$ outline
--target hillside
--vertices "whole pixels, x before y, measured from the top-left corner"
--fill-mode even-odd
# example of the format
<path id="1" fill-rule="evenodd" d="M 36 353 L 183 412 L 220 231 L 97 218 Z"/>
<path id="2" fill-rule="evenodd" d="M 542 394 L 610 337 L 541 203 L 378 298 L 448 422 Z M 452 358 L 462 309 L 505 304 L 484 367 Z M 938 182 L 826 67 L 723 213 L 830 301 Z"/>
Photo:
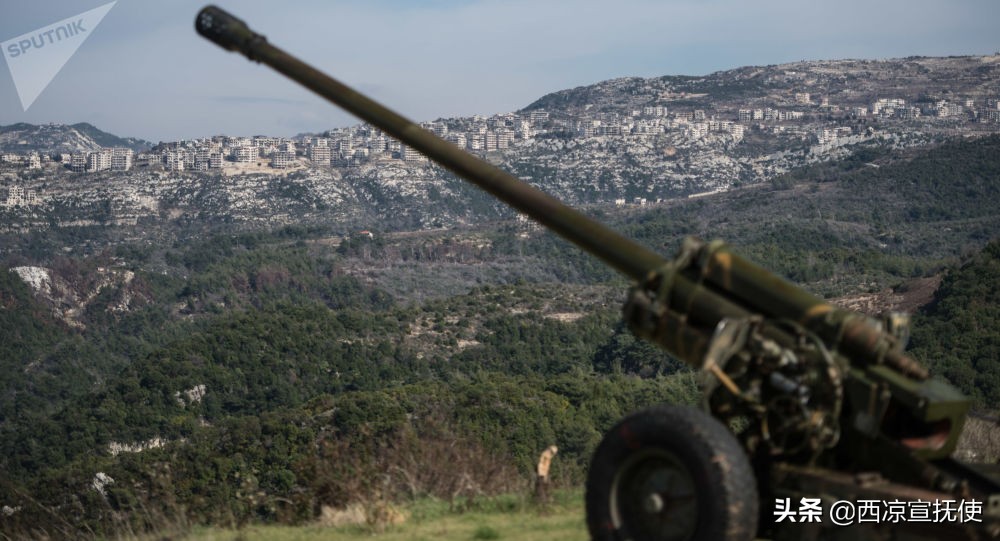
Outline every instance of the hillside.
<path id="1" fill-rule="evenodd" d="M 592 258 L 526 222 L 501 221 L 462 228 L 344 235 L 328 226 L 300 226 L 235 234 L 204 232 L 176 242 L 137 227 L 128 239 L 99 228 L 53 228 L 21 236 L 8 245 L 0 288 L 6 339 L 0 352 L 0 479 L 0 502 L 19 511 L 0 519 L 3 532 L 14 535 L 45 523 L 54 511 L 66 520 L 48 531 L 70 537 L 82 530 L 104 535 L 156 526 L 141 509 L 171 501 L 192 523 L 309 522 L 323 505 L 338 508 L 363 498 L 405 499 L 429 496 L 445 499 L 510 491 L 524 485 L 539 450 L 555 442 L 561 447 L 555 478 L 564 485 L 578 486 L 601 433 L 627 411 L 659 401 L 693 402 L 697 393 L 692 372 L 634 338 L 617 321 L 625 284 Z M 643 207 L 591 209 L 602 219 L 664 253 L 672 253 L 684 234 L 725 238 L 749 257 L 831 299 L 910 287 L 951 268 L 934 302 L 915 322 L 914 351 L 937 360 L 931 365 L 973 392 L 985 409 L 1000 383 L 985 367 L 990 366 L 992 245 L 961 269 L 957 263 L 982 249 L 1000 230 L 1000 137 L 986 137 L 919 151 L 886 148 L 792 172 L 765 185 Z M 949 310 L 978 299 L 984 311 L 966 322 Z M 939 325 L 945 325 L 962 355 L 946 356 Z M 981 375 L 966 380 L 970 359 Z"/>
<path id="2" fill-rule="evenodd" d="M 434 165 L 394 151 L 378 130 L 360 126 L 329 131 L 321 137 L 353 154 L 314 162 L 304 151 L 314 139 L 239 142 L 299 149 L 286 169 L 271 169 L 265 156 L 225 168 L 171 170 L 159 159 L 230 149 L 228 138 L 162 143 L 130 171 L 71 172 L 60 162 L 3 161 L 0 182 L 8 195 L 0 212 L 0 466 L 0 533 L 5 536 L 108 537 L 160 528 L 165 519 L 188 525 L 302 524 L 353 505 L 385 510 L 395 502 L 446 501 L 453 509 L 495 494 L 524 491 L 540 449 L 556 443 L 561 450 L 552 475 L 557 486 L 580 487 L 600 435 L 626 412 L 661 401 L 694 403 L 699 395 L 692 370 L 628 333 L 618 313 L 628 284 L 607 267 Z M 913 353 L 971 395 L 986 415 L 1000 396 L 1000 377 L 996 375 L 997 241 L 1000 230 L 1000 137 L 994 115 L 1000 90 L 1000 56 L 816 62 L 743 68 L 697 77 L 627 78 L 556 92 L 513 114 L 436 120 L 427 126 L 456 140 L 503 135 L 507 144 L 475 152 L 668 256 L 686 235 L 725 239 L 742 254 L 832 301 L 871 312 L 889 306 L 914 308 Z M 0 152 L 75 153 L 110 146 L 145 148 L 146 142 L 118 138 L 85 124 L 34 126 L 0 126 Z M 18 202 L 18 188 L 37 196 Z"/>
<path id="3" fill-rule="evenodd" d="M 936 370 L 976 399 L 980 405 L 997 404 L 1000 399 L 1000 278 L 1000 242 L 993 241 L 983 250 L 946 275 L 931 304 L 919 314 L 918 324 L 911 340 L 913 353 L 926 360 Z"/>
<path id="4" fill-rule="evenodd" d="M 627 207 L 682 199 L 688 196 L 764 185 L 792 171 L 830 162 L 865 163 L 866 157 L 909 148 L 921 152 L 954 139 L 983 137 L 1000 132 L 1000 55 L 976 57 L 914 58 L 880 61 L 817 61 L 736 69 L 698 77 L 677 76 L 617 79 L 553 93 L 518 111 L 484 116 L 445 118 L 422 123 L 430 129 L 573 205 Z M 340 236 L 363 230 L 404 231 L 465 227 L 486 219 L 508 219 L 515 214 L 439 167 L 427 163 L 378 130 L 360 123 L 294 139 L 275 137 L 217 137 L 160 143 L 127 171 L 72 172 L 62 162 L 44 162 L 32 169 L 29 159 L 0 164 L 0 197 L 23 190 L 33 192 L 32 204 L 0 206 L 0 233 L 4 240 L 47 229 L 99 228 L 113 240 L 131 237 L 133 228 L 142 229 L 138 236 L 175 240 L 206 234 L 243 232 L 292 226 L 328 226 Z M 139 141 L 121 140 L 80 124 L 72 126 L 7 126 L 0 138 L 0 147 L 21 152 L 33 147 L 44 153 L 77 152 L 101 145 L 141 145 Z M 256 146 L 255 160 L 237 161 L 237 146 Z M 270 166 L 276 152 L 288 145 L 278 166 Z M 310 154 L 310 147 L 321 142 L 324 152 Z M 215 167 L 205 161 L 210 155 L 218 156 Z"/>
<path id="5" fill-rule="evenodd" d="M 909 57 L 900 59 L 870 60 L 857 59 L 806 61 L 764 66 L 748 66 L 713 73 L 703 76 L 669 76 L 645 78 L 622 78 L 555 92 L 542 97 L 527 106 L 525 110 L 546 110 L 571 115 L 586 107 L 622 112 L 652 104 L 698 104 L 710 110 L 721 109 L 732 103 L 751 105 L 780 101 L 790 105 L 796 100 L 790 91 L 810 93 L 828 98 L 829 102 L 849 106 L 867 105 L 879 98 L 897 96 L 916 103 L 953 93 L 980 97 L 995 96 L 1000 88 L 1000 55 L 981 57 L 971 56 L 949 57 Z"/>
<path id="6" fill-rule="evenodd" d="M 133 138 L 123 138 L 103 131 L 88 123 L 79 123 L 71 125 L 57 124 L 34 125 L 26 123 L 19 123 L 0 127 L 0 153 L 11 152 L 23 153 L 36 152 L 45 154 L 74 153 L 85 151 L 96 151 L 103 147 L 124 147 L 139 151 L 145 150 L 153 146 L 149 142 Z"/>

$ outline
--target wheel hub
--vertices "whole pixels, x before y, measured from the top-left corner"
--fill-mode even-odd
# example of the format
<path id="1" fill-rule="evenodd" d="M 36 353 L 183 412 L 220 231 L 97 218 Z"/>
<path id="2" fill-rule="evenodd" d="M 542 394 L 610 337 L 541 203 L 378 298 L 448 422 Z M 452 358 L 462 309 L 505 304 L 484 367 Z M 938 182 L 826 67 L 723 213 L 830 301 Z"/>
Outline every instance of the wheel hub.
<path id="1" fill-rule="evenodd" d="M 673 454 L 662 450 L 651 449 L 631 457 L 621 468 L 614 484 L 611 513 L 615 526 L 627 531 L 633 539 L 661 539 L 671 541 L 685 541 L 693 538 L 697 529 L 698 517 L 695 484 L 689 471 Z"/>

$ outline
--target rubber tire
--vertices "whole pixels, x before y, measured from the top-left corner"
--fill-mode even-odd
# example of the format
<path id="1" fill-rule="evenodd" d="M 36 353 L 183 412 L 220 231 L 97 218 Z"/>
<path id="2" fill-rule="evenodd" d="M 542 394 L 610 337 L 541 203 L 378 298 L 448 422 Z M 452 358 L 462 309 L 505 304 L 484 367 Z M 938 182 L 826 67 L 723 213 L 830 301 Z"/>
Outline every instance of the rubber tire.
<path id="1" fill-rule="evenodd" d="M 715 418 L 698 409 L 682 406 L 661 405 L 638 411 L 624 418 L 606 434 L 593 456 L 586 484 L 586 515 L 591 538 L 600 541 L 644 541 L 655 537 L 627 524 L 616 524 L 612 508 L 616 481 L 622 467 L 632 468 L 637 460 L 641 462 L 648 453 L 670 453 L 680 467 L 686 468 L 695 489 L 694 504 L 697 510 L 696 530 L 685 541 L 750 541 L 757 534 L 759 499 L 754 474 L 745 451 L 730 431 Z"/>

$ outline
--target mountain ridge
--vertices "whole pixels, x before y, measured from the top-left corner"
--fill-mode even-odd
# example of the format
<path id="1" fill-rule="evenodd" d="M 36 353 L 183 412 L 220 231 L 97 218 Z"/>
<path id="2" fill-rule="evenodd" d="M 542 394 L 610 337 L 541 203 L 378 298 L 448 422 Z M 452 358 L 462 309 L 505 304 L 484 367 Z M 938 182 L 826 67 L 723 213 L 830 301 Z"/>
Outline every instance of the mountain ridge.
<path id="1" fill-rule="evenodd" d="M 126 147 L 138 152 L 152 148 L 152 143 L 138 138 L 122 137 L 106 132 L 87 122 L 68 124 L 51 123 L 45 124 L 34 124 L 21 122 L 5 126 L 0 124 L 0 152 L 36 152 L 48 154 L 55 153 L 69 153 L 100 150 L 109 147 Z"/>
<path id="2" fill-rule="evenodd" d="M 977 57 L 914 57 L 892 60 L 805 61 L 769 66 L 747 66 L 700 76 L 675 76 L 619 78 L 549 94 L 530 104 L 530 113 L 442 119 L 426 124 L 493 163 L 571 205 L 639 206 L 765 183 L 800 167 L 845 159 L 870 163 L 868 158 L 904 148 L 930 149 L 950 139 L 1000 132 L 1000 55 Z M 116 226 L 125 235 L 128 227 L 151 226 L 171 235 L 181 229 L 204 232 L 218 225 L 246 229 L 300 225 L 335 225 L 340 233 L 365 229 L 384 231 L 462 226 L 484 216 L 500 218 L 512 215 L 508 209 L 440 167 L 423 160 L 404 159 L 380 131 L 361 126 L 326 131 L 327 159 L 314 161 L 307 150 L 312 139 L 297 140 L 291 166 L 279 169 L 265 164 L 278 143 L 241 138 L 262 152 L 253 167 L 225 160 L 221 169 L 194 170 L 198 152 L 234 155 L 233 142 L 224 137 L 163 143 L 125 172 L 71 173 L 64 163 L 44 160 L 38 169 L 8 164 L 2 168 L 8 203 L 0 211 L 0 235 L 51 228 Z M 122 140 L 86 124 L 40 126 L 18 124 L 0 128 L 0 148 L 32 130 L 49 136 L 49 146 L 84 150 Z M 170 151 L 185 161 L 182 172 L 167 164 Z M 485 146 L 490 134 L 497 136 L 492 150 Z M 992 115 L 978 119 L 980 109 Z M 505 149 L 497 142 L 505 135 Z M 36 146 L 48 140 L 38 136 Z"/>
<path id="3" fill-rule="evenodd" d="M 682 89 L 689 85 L 688 93 L 709 90 L 719 90 L 711 86 L 727 79 L 746 82 L 756 80 L 766 84 L 791 83 L 798 78 L 804 88 L 822 88 L 823 84 L 857 82 L 861 74 L 885 77 L 890 72 L 898 74 L 901 70 L 907 78 L 920 73 L 940 72 L 940 76 L 935 79 L 936 83 L 957 83 L 951 74 L 972 67 L 989 71 L 992 76 L 983 78 L 992 81 L 992 92 L 998 91 L 997 78 L 1000 73 L 1000 54 L 988 55 L 948 56 L 943 57 L 917 56 L 889 59 L 852 59 L 804 60 L 779 64 L 742 66 L 713 72 L 702 76 L 686 75 L 667 75 L 648 77 L 629 76 L 609 79 L 546 94 L 520 110 L 528 111 L 559 106 L 561 101 L 573 103 L 580 98 L 579 94 L 586 94 L 592 97 L 604 93 L 606 88 L 633 85 L 637 83 L 665 85 Z M 937 90 L 936 86 L 921 91 L 926 94 Z M 835 85 L 831 89 L 839 94 L 844 89 Z M 871 98 L 879 92 L 872 88 Z M 804 73 L 787 74 L 788 71 Z M 745 92 L 754 89 L 750 86 Z"/>
<path id="4" fill-rule="evenodd" d="M 930 70 L 929 63 L 936 70 L 952 71 L 960 69 L 963 64 L 975 63 L 995 75 L 1000 76 L 1000 54 L 986 55 L 913 56 L 885 59 L 864 59 L 860 58 L 804 60 L 775 64 L 742 66 L 716 71 L 703 75 L 668 74 L 648 77 L 634 76 L 625 76 L 606 79 L 583 85 L 553 91 L 543 95 L 517 111 L 521 112 L 558 107 L 561 101 L 573 100 L 580 94 L 601 94 L 605 88 L 637 83 L 665 83 L 673 86 L 707 84 L 723 79 L 750 80 L 764 76 L 776 76 L 778 72 L 802 70 L 820 79 L 815 81 L 804 80 L 805 86 L 814 87 L 835 75 L 831 70 L 847 71 L 854 70 L 863 73 L 882 73 L 904 69 Z M 154 143 L 138 138 L 121 136 L 106 132 L 87 122 L 71 124 L 58 123 L 38 124 L 21 122 L 8 125 L 0 125 L 0 136 L 15 130 L 36 130 L 47 127 L 70 128 L 88 136 L 98 143 L 105 141 L 104 147 L 123 146 L 139 151 L 153 147 Z M 0 152 L 30 150 L 23 147 L 12 147 L 0 137 Z M 1000 92 L 1000 86 L 994 76 L 992 89 Z M 941 75 L 938 80 L 954 82 L 952 78 L 947 75 Z M 303 132 L 292 137 L 310 136 L 316 133 Z"/>

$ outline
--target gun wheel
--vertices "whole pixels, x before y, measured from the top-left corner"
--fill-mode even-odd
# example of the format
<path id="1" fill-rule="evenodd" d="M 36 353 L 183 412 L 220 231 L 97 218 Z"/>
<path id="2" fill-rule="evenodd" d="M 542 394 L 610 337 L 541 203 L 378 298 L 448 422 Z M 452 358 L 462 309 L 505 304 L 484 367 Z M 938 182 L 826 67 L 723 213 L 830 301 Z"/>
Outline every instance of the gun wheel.
<path id="1" fill-rule="evenodd" d="M 594 540 L 722 541 L 747 541 L 754 538 L 758 517 L 758 498 L 755 478 L 744 450 L 729 430 L 716 419 L 694 407 L 658 406 L 636 412 L 623 419 L 607 433 L 595 452 L 587 479 L 586 496 L 587 524 Z"/>

